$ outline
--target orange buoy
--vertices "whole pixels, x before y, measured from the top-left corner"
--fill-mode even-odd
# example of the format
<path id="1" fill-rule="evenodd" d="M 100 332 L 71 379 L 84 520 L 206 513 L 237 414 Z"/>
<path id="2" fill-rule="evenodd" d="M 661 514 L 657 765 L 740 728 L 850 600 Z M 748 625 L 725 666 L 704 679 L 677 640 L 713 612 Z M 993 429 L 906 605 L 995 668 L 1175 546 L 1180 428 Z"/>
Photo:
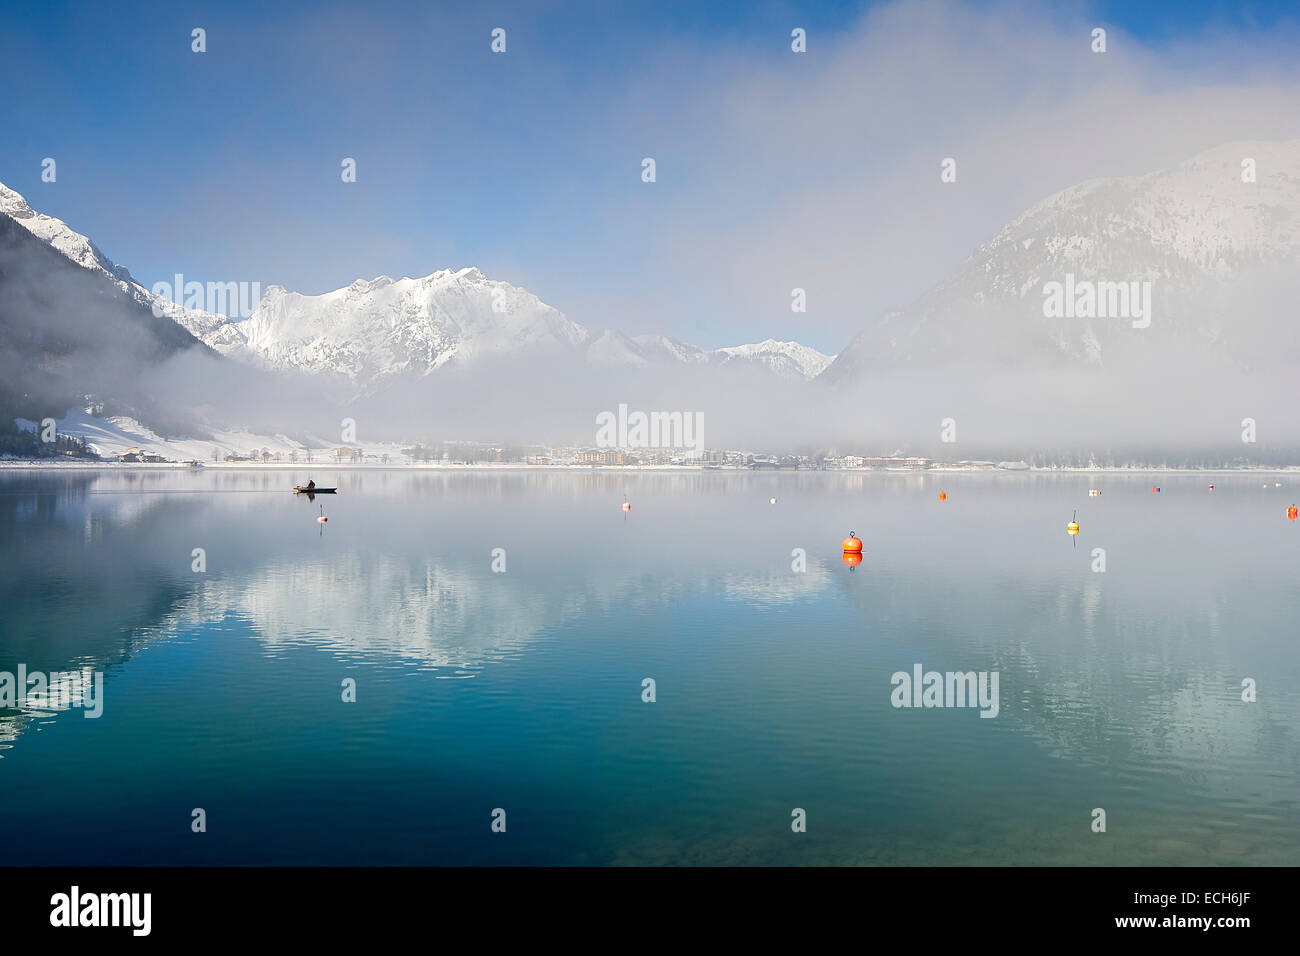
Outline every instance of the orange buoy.
<path id="1" fill-rule="evenodd" d="M 942 501 L 946 501 L 947 496 L 945 492 L 941 492 L 938 498 Z"/>
<path id="2" fill-rule="evenodd" d="M 774 496 L 770 498 L 770 504 L 772 505 L 776 505 L 777 503 L 777 498 Z"/>
<path id="3" fill-rule="evenodd" d="M 861 564 L 863 559 L 863 554 L 859 551 L 846 551 L 843 554 L 842 559 L 845 565 L 851 568 L 855 567 Z"/>
<path id="4" fill-rule="evenodd" d="M 1153 486 L 1152 489 L 1152 493 L 1156 493 L 1156 494 L 1160 493 L 1161 489 L 1157 486 Z"/>
<path id="5" fill-rule="evenodd" d="M 1296 520 L 1300 511 L 1298 511 L 1297 506 L 1293 505 L 1287 509 L 1287 514 L 1288 518 L 1292 520 Z"/>
<path id="6" fill-rule="evenodd" d="M 626 512 L 630 511 L 631 507 L 630 502 L 628 502 L 625 495 L 625 499 L 621 507 L 622 511 Z"/>
<path id="7" fill-rule="evenodd" d="M 327 523 L 328 518 L 324 516 L 320 516 L 317 520 L 319 524 L 320 523 Z"/>
<path id="8" fill-rule="evenodd" d="M 855 532 L 850 532 L 850 536 L 843 540 L 842 547 L 845 554 L 856 553 L 860 555 L 863 549 L 863 544 L 861 540 L 857 538 Z"/>

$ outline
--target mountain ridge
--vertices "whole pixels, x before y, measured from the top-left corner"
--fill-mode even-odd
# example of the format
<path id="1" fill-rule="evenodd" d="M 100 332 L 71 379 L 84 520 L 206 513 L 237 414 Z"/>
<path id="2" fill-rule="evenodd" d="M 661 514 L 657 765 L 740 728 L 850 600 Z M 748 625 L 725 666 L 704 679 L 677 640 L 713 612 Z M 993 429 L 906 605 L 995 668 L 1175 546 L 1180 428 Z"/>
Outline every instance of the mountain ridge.
<path id="1" fill-rule="evenodd" d="M 834 359 L 800 343 L 773 340 L 708 350 L 664 337 L 593 330 L 572 321 L 526 289 L 487 276 L 475 266 L 438 270 L 423 276 L 358 278 L 346 286 L 315 295 L 292 291 L 276 283 L 265 287 L 253 313 L 244 319 L 184 307 L 139 285 L 127 268 L 111 261 L 93 242 L 58 219 L 35 211 L 20 194 L 0 183 L 0 210 L 77 264 L 104 275 L 139 302 L 174 320 L 200 341 L 226 357 L 264 369 L 293 371 L 345 382 L 359 393 L 370 393 L 399 377 L 428 375 L 450 364 L 465 365 L 532 350 L 578 351 L 592 365 L 671 366 L 752 366 L 786 379 L 811 379 Z"/>

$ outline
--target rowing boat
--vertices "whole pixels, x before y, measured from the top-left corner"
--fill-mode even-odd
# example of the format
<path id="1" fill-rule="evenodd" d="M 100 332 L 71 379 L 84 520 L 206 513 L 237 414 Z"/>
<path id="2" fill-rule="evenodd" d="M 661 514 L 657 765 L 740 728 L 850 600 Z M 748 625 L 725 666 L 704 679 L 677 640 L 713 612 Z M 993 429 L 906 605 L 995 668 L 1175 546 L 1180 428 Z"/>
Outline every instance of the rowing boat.
<path id="1" fill-rule="evenodd" d="M 318 487 L 295 486 L 292 490 L 296 494 L 331 494 L 336 493 L 337 488 L 331 487 L 330 488 Z"/>

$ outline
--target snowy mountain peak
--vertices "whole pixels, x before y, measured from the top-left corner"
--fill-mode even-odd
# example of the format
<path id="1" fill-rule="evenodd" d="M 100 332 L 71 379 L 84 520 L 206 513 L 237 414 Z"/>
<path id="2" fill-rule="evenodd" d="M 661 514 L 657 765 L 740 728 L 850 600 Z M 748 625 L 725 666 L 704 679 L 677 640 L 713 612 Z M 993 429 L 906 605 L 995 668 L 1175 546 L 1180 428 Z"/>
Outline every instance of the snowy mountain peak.
<path id="1" fill-rule="evenodd" d="M 760 363 L 785 376 L 809 379 L 816 378 L 836 357 L 832 355 L 826 355 L 794 341 L 782 341 L 767 339 L 759 343 L 723 348 L 715 351 L 733 360 L 745 360 Z"/>
<path id="2" fill-rule="evenodd" d="M 51 245 L 68 258 L 85 268 L 103 271 L 116 280 L 131 282 L 130 272 L 110 260 L 86 237 L 74 231 L 63 221 L 47 215 L 35 212 L 19 193 L 0 183 L 0 212 L 20 223 L 31 233 Z"/>
<path id="3" fill-rule="evenodd" d="M 350 291 L 354 291 L 362 293 L 380 289 L 392 284 L 394 281 L 390 276 L 382 275 L 370 280 L 358 278 L 346 288 Z"/>
<path id="4" fill-rule="evenodd" d="M 525 290 L 500 281 L 488 280 L 477 269 L 441 270 L 419 278 L 357 280 L 343 289 L 314 296 L 290 292 L 276 285 L 267 289 L 253 316 L 238 325 L 250 350 L 268 366 L 341 377 L 365 391 L 390 379 L 408 375 L 425 375 L 452 362 L 463 363 L 533 347 L 572 347 L 587 340 L 588 332 Z"/>
<path id="5" fill-rule="evenodd" d="M 659 364 L 676 364 L 717 367 L 750 365 L 764 368 L 783 378 L 803 380 L 816 378 L 835 358 L 793 341 L 785 342 L 769 339 L 759 343 L 705 350 L 664 336 L 652 335 L 627 336 L 610 330 L 593 339 L 587 350 L 588 361 L 601 365 L 631 365 L 643 367 Z"/>
<path id="6" fill-rule="evenodd" d="M 90 239 L 74 230 L 61 220 L 34 211 L 20 194 L 0 182 L 0 212 L 8 216 L 71 260 L 86 269 L 102 273 L 123 291 L 158 314 L 171 318 L 197 338 L 220 351 L 227 352 L 242 349 L 242 337 L 231 333 L 229 317 L 183 307 L 146 289 L 137 282 L 126 268 L 111 261 Z"/>

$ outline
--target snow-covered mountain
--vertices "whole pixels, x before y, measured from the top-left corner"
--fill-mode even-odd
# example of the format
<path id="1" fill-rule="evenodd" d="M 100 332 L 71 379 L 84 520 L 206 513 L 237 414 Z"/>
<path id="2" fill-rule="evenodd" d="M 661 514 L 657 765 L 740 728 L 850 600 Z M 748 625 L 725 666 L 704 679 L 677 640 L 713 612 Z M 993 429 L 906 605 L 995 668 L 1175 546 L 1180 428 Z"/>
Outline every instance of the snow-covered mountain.
<path id="1" fill-rule="evenodd" d="M 90 243 L 77 243 L 49 222 L 38 222 L 63 249 L 25 227 L 20 219 L 0 214 L 0 433 L 12 431 L 11 417 L 20 414 L 30 418 L 60 417 L 66 408 L 90 395 L 117 408 L 152 413 L 167 421 L 176 410 L 175 400 L 160 399 L 151 382 L 160 370 L 219 361 L 177 322 L 157 315 L 131 292 L 131 285 L 108 269 L 111 265 Z M 5 195 L 9 208 L 24 213 Z"/>
<path id="2" fill-rule="evenodd" d="M 273 286 L 267 289 L 253 316 L 237 325 L 252 353 L 269 366 L 320 375 L 341 376 L 365 391 L 389 379 L 410 375 L 424 375 L 453 362 L 462 364 L 530 349 L 572 349 L 585 343 L 590 333 L 525 290 L 486 277 L 476 268 L 440 271 L 420 278 L 358 280 L 342 289 L 320 295 L 304 295 Z"/>
<path id="3" fill-rule="evenodd" d="M 133 277 L 127 268 L 110 260 L 90 239 L 74 230 L 61 220 L 33 210 L 22 195 L 0 183 L 0 211 L 77 264 L 91 271 L 100 273 L 134 300 L 154 311 L 156 315 L 171 318 L 197 338 L 222 352 L 239 351 L 244 339 L 231 329 L 232 321 L 228 317 L 185 308 L 144 288 Z"/>
<path id="4" fill-rule="evenodd" d="M 17 221 L 31 233 L 49 244 L 76 263 L 88 269 L 104 272 L 111 278 L 124 283 L 132 281 L 129 272 L 111 261 L 86 237 L 74 231 L 61 220 L 34 211 L 20 194 L 0 182 L 0 212 Z"/>
<path id="5" fill-rule="evenodd" d="M 608 331 L 592 339 L 586 350 L 587 357 L 593 364 L 610 366 L 627 365 L 643 367 L 674 364 L 717 367 L 726 366 L 752 366 L 767 369 L 787 379 L 812 379 L 821 373 L 835 358 L 793 341 L 784 342 L 769 339 L 759 343 L 706 350 L 659 335 L 628 336 L 618 332 Z"/>
<path id="6" fill-rule="evenodd" d="M 1272 283 L 1300 263 L 1300 139 L 1284 142 L 1236 142 L 1206 151 L 1170 169 L 1139 176 L 1086 181 L 1036 203 L 980 246 L 944 280 L 905 309 L 879 316 L 845 348 L 821 379 L 831 384 L 867 378 L 879 371 L 981 362 L 1016 368 L 1104 368 L 1116 360 L 1168 361 L 1173 354 L 1199 354 L 1248 368 L 1296 347 L 1277 340 L 1268 313 L 1276 313 L 1287 298 Z M 1133 292 L 1150 282 L 1150 316 L 1101 314 L 1102 283 L 1126 283 Z M 1045 301 L 1051 282 L 1095 299 L 1077 301 L 1064 315 L 1045 315 Z M 1247 159 L 1253 161 L 1256 182 L 1242 181 Z"/>
<path id="7" fill-rule="evenodd" d="M 358 392 L 371 392 L 394 380 L 427 375 L 447 365 L 468 365 L 484 359 L 535 352 L 578 356 L 597 366 L 752 366 L 788 379 L 812 379 L 834 358 L 795 342 L 773 340 L 709 351 L 659 335 L 628 336 L 618 332 L 594 332 L 572 321 L 525 289 L 486 276 L 476 268 L 438 271 L 424 277 L 359 279 L 344 288 L 318 295 L 299 294 L 274 285 L 267 288 L 252 315 L 243 320 L 181 306 L 140 286 L 126 268 L 111 261 L 88 239 L 58 219 L 35 212 L 19 194 L 0 184 L 0 210 L 82 267 L 99 272 L 139 302 L 172 319 L 220 354 L 260 367 L 341 379 Z"/>
<path id="8" fill-rule="evenodd" d="M 487 276 L 471 267 L 437 272 L 418 278 L 358 280 L 345 288 L 314 296 L 289 292 L 277 286 L 269 287 L 251 318 L 232 325 L 243 337 L 248 351 L 265 365 L 315 374 L 340 376 L 366 393 L 394 379 L 426 375 L 448 365 L 467 366 L 484 359 L 530 353 L 577 356 L 593 365 L 646 367 L 752 365 L 786 378 L 809 379 L 820 373 L 833 358 L 797 343 L 771 341 L 709 351 L 659 335 L 630 336 L 614 331 L 595 332 L 571 320 L 524 289 Z"/>
<path id="9" fill-rule="evenodd" d="M 715 357 L 712 363 L 721 365 L 748 363 L 766 367 L 784 377 L 810 379 L 815 378 L 834 361 L 836 356 L 824 354 L 794 341 L 779 341 L 768 339 L 759 343 L 722 348 L 710 353 Z"/>

